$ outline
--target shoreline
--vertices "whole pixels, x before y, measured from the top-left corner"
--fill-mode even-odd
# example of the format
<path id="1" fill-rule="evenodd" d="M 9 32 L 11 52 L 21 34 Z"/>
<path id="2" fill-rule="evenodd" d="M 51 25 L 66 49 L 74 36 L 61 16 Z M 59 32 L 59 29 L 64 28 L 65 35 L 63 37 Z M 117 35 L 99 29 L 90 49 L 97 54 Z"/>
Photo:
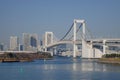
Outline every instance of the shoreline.
<path id="1" fill-rule="evenodd" d="M 120 58 L 102 58 L 98 60 L 98 62 L 103 63 L 116 64 L 120 64 Z"/>
<path id="2" fill-rule="evenodd" d="M 43 52 L 39 53 L 8 53 L 0 54 L 0 62 L 29 62 L 39 59 L 47 59 L 45 60 L 50 59 L 52 59 L 54 57 L 50 55 L 51 54 L 46 52 L 45 54 L 45 52 L 41 53 Z"/>

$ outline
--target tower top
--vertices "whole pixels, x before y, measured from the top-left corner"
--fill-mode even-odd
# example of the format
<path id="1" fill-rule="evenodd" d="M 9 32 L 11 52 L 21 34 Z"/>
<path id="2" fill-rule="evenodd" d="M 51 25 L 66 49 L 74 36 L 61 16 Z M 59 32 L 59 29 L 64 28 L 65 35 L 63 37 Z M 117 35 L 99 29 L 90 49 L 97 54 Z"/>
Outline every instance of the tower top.
<path id="1" fill-rule="evenodd" d="M 85 21 L 86 20 L 74 19 L 74 23 L 84 23 Z"/>

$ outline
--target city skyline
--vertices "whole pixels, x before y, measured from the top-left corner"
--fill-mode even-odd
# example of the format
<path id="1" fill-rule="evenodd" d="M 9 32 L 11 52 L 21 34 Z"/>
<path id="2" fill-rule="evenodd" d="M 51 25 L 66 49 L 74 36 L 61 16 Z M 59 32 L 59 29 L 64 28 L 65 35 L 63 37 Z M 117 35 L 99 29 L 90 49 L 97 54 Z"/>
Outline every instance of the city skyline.
<path id="1" fill-rule="evenodd" d="M 13 37 L 13 35 L 9 36 L 9 40 L 8 38 L 9 41 L 8 44 L 4 44 L 3 42 L 0 42 L 0 51 L 4 50 L 19 51 L 32 51 L 41 50 L 41 46 L 43 46 L 53 43 L 53 34 L 54 36 L 53 32 L 45 32 L 42 38 L 40 39 L 39 40 L 38 34 L 34 33 L 22 33 L 21 37 L 19 36 L 14 35 Z M 22 46 L 22 50 L 21 48 Z"/>
<path id="2" fill-rule="evenodd" d="M 84 1 L 80 0 L 72 1 L 68 0 L 64 1 L 63 0 L 59 1 L 51 0 L 53 1 L 44 1 L 34 0 L 27 1 L 29 0 L 23 1 L 25 0 L 18 1 L 14 0 L 8 1 L 10 0 L 3 1 L 5 0 L 1 0 L 0 3 L 0 12 L 1 10 L 0 19 L 0 42 L 4 43 L 9 42 L 9 37 L 12 36 L 17 36 L 21 37 L 21 34 L 24 33 L 36 33 L 39 35 L 40 39 L 42 39 L 42 35 L 47 31 L 51 31 L 54 32 L 55 36 L 56 36 L 60 39 L 66 32 L 70 27 L 73 22 L 73 19 L 85 19 L 87 24 L 86 25 L 91 31 L 92 32 L 94 36 L 102 37 L 109 36 L 116 37 L 120 37 L 120 31 L 119 33 L 120 27 L 119 28 L 120 24 L 120 9 L 119 11 L 120 5 L 119 6 L 120 1 L 118 0 L 111 0 L 107 1 L 101 0 L 100 1 L 96 0 L 89 1 L 85 0 Z"/>

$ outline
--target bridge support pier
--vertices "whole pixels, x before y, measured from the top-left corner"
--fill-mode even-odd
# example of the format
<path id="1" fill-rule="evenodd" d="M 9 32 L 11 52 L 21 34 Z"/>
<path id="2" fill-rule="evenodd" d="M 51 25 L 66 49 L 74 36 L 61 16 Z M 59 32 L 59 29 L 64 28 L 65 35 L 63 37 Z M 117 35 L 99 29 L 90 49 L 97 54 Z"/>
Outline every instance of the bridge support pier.
<path id="1" fill-rule="evenodd" d="M 76 42 L 75 44 L 76 40 L 76 20 L 74 20 L 74 24 L 73 29 L 74 27 L 73 34 L 73 58 L 76 58 Z"/>
<path id="2" fill-rule="evenodd" d="M 57 48 L 55 46 L 53 49 L 53 54 L 56 55 L 57 53 Z"/>
<path id="3" fill-rule="evenodd" d="M 83 38 L 82 40 L 82 58 L 94 58 L 95 56 L 93 52 L 93 49 L 92 40 L 89 45 Z"/>
<path id="4" fill-rule="evenodd" d="M 106 40 L 103 40 L 103 55 L 106 54 Z"/>

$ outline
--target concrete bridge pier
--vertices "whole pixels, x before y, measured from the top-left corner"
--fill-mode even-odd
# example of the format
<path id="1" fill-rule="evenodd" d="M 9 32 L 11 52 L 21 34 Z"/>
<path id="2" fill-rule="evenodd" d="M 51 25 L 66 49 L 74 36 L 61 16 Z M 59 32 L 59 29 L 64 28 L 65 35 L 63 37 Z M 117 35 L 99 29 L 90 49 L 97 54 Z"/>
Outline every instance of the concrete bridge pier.
<path id="1" fill-rule="evenodd" d="M 74 28 L 73 33 L 73 58 L 76 58 L 76 42 L 75 44 L 76 40 L 76 26 L 77 28 L 76 23 L 77 25 L 76 20 L 74 20 L 74 23 L 73 30 Z"/>
<path id="2" fill-rule="evenodd" d="M 106 54 L 106 46 L 107 48 L 106 44 L 106 40 L 103 40 L 103 55 Z"/>

